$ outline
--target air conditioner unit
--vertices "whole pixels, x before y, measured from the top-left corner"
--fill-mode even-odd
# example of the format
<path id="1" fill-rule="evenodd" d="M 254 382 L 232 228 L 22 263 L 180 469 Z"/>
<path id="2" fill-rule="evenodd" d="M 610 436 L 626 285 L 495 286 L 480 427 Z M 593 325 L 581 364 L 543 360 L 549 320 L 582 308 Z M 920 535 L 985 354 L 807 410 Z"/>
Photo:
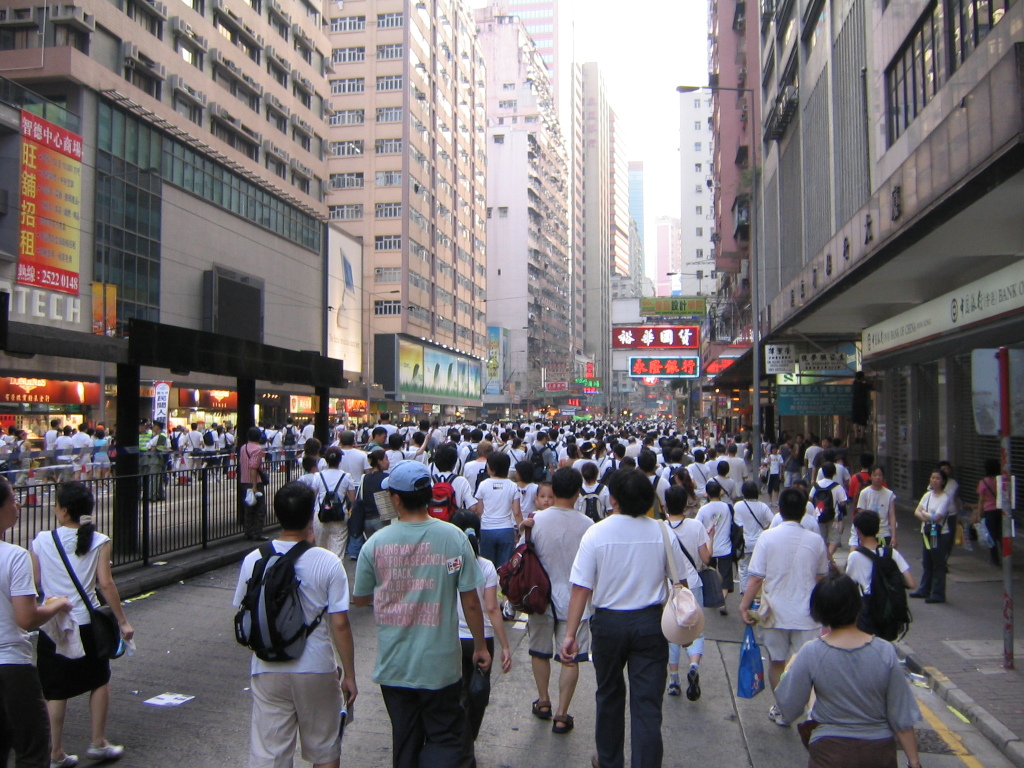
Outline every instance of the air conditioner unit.
<path id="1" fill-rule="evenodd" d="M 190 24 L 189 24 L 179 17 L 173 17 L 170 22 L 171 30 L 174 33 L 191 38 L 194 34 L 194 32 Z"/>
<path id="2" fill-rule="evenodd" d="M 137 61 L 139 56 L 138 46 L 136 44 L 126 41 L 122 41 L 121 48 L 122 57 L 126 60 L 133 61 Z"/>
<path id="3" fill-rule="evenodd" d="M 269 140 L 263 141 L 263 148 L 266 153 L 273 155 L 287 162 L 291 159 L 289 153 L 277 146 Z"/>

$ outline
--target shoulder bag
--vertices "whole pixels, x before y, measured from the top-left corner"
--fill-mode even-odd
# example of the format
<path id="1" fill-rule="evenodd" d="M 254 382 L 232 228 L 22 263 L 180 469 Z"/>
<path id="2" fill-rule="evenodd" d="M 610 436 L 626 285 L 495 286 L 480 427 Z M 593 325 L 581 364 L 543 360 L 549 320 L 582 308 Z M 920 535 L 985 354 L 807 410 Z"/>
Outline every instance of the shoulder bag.
<path id="1" fill-rule="evenodd" d="M 697 572 L 702 584 L 703 596 L 703 607 L 708 608 L 721 607 L 725 605 L 725 599 L 722 594 L 722 579 L 717 569 L 704 566 L 699 567 L 678 538 L 677 542 L 682 552 Z"/>
<path id="2" fill-rule="evenodd" d="M 119 624 L 110 606 L 93 607 L 92 603 L 85 591 L 66 554 L 56 530 L 51 531 L 56 549 L 88 611 L 90 618 L 90 626 L 97 656 L 102 659 L 118 658 L 124 653 Z"/>
<path id="3" fill-rule="evenodd" d="M 664 606 L 661 623 L 662 631 L 668 642 L 683 646 L 688 646 L 703 633 L 705 621 L 703 610 L 690 589 L 684 586 L 679 579 L 676 570 L 667 526 L 663 523 L 659 522 L 665 548 L 666 574 L 670 587 L 669 597 Z"/>

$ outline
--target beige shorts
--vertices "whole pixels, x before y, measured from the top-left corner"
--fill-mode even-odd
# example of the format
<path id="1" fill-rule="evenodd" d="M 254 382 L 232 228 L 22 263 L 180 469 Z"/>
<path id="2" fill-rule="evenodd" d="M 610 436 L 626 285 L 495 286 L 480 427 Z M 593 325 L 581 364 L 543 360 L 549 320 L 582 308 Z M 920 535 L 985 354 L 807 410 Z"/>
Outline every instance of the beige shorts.
<path id="1" fill-rule="evenodd" d="M 555 652 L 556 648 L 560 650 L 565 638 L 566 621 L 555 621 L 549 614 L 537 615 L 529 615 L 528 622 L 529 644 L 529 654 L 537 658 L 561 660 L 560 655 Z M 582 620 L 576 634 L 578 652 L 575 661 L 579 662 L 588 661 L 591 642 L 589 620 Z"/>
<path id="2" fill-rule="evenodd" d="M 264 673 L 251 676 L 251 688 L 253 699 L 251 727 L 249 768 L 289 768 L 293 765 L 296 731 L 301 740 L 301 756 L 312 764 L 328 763 L 339 759 L 341 754 L 340 725 L 340 712 L 342 701 L 337 672 L 310 674 Z"/>
<path id="3" fill-rule="evenodd" d="M 761 628 L 761 644 L 765 647 L 772 662 L 785 662 L 794 655 L 808 642 L 815 639 L 821 635 L 821 629 L 801 630 L 790 630 L 775 628 Z"/>
<path id="4" fill-rule="evenodd" d="M 819 523 L 819 531 L 826 544 L 830 544 L 841 545 L 843 532 L 845 525 L 845 520 L 831 522 L 826 524 Z"/>

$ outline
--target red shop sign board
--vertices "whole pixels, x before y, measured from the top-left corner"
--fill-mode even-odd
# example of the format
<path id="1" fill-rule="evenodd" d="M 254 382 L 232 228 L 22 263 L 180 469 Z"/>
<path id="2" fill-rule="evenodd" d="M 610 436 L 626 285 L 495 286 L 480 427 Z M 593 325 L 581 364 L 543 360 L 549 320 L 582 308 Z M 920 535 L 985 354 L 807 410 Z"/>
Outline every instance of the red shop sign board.
<path id="1" fill-rule="evenodd" d="M 612 337 L 612 343 L 613 349 L 698 349 L 700 345 L 700 330 L 698 326 L 630 326 L 613 328 Z"/>
<path id="2" fill-rule="evenodd" d="M 630 357 L 630 377 L 635 378 L 655 377 L 663 379 L 679 379 L 698 378 L 700 374 L 700 359 L 696 356 L 672 356 L 668 357 Z"/>
<path id="3" fill-rule="evenodd" d="M 0 377 L 0 403 L 33 403 L 75 405 L 99 403 L 99 383 L 51 380 L 25 377 Z"/>
<path id="4" fill-rule="evenodd" d="M 208 410 L 222 410 L 233 411 L 237 410 L 237 392 L 225 390 L 199 390 L 183 388 L 178 389 L 178 406 L 184 408 L 194 408 Z"/>

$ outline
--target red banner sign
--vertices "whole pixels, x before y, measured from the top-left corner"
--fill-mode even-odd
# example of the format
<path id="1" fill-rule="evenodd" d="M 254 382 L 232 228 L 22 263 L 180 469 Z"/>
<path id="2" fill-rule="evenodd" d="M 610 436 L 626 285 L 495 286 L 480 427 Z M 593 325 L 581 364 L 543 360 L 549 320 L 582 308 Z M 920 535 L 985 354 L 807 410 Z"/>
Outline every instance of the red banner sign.
<path id="1" fill-rule="evenodd" d="M 99 403 L 100 392 L 98 383 L 49 380 L 39 378 L 17 377 L 0 377 L 0 402 L 9 403 L 30 403 L 75 405 Z"/>
<path id="2" fill-rule="evenodd" d="M 735 363 L 735 358 L 720 358 L 707 363 L 706 372 L 710 375 L 717 375 L 725 370 Z"/>
<path id="3" fill-rule="evenodd" d="M 687 379 L 698 378 L 700 374 L 700 359 L 696 356 L 673 356 L 671 357 L 630 357 L 630 377 L 637 378 L 656 377 L 662 379 Z"/>
<path id="4" fill-rule="evenodd" d="M 18 283 L 75 295 L 79 294 L 79 266 L 82 142 L 81 137 L 24 110 L 21 114 L 22 141 L 21 154 Z"/>
<path id="5" fill-rule="evenodd" d="M 562 381 L 550 382 L 551 381 L 545 383 L 545 391 L 550 392 L 568 391 L 569 385 L 567 381 Z"/>
<path id="6" fill-rule="evenodd" d="M 698 349 L 700 345 L 700 331 L 698 326 L 630 326 L 613 328 L 612 345 L 614 349 Z"/>

